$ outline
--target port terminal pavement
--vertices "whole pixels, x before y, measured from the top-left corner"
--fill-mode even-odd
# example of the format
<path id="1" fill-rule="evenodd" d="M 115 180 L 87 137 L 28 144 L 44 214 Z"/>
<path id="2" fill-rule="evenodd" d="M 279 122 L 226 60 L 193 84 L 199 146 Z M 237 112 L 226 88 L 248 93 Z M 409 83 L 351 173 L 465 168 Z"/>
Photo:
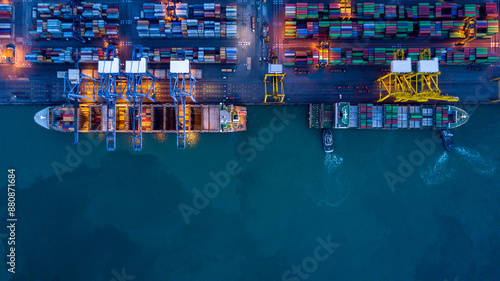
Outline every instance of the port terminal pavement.
<path id="1" fill-rule="evenodd" d="M 238 64 L 214 65 L 196 65 L 192 67 L 203 70 L 203 78 L 197 81 L 196 98 L 199 103 L 219 103 L 224 101 L 239 104 L 262 104 L 264 100 L 264 76 L 267 71 L 267 63 L 258 63 L 261 56 L 262 42 L 260 35 L 260 27 L 264 24 L 270 24 L 270 51 L 278 55 L 279 60 L 283 59 L 284 51 L 290 49 L 313 48 L 320 42 L 316 40 L 284 40 L 284 1 L 276 0 L 267 0 L 265 4 L 261 1 L 249 0 L 237 0 L 238 8 L 238 39 L 234 40 L 229 39 L 219 40 L 201 39 L 157 40 L 139 38 L 136 29 L 136 21 L 143 4 L 151 1 L 133 1 L 129 0 L 113 1 L 102 0 L 94 2 L 120 4 L 120 37 L 117 41 L 120 56 L 123 62 L 131 57 L 133 45 L 139 44 L 145 47 L 238 47 Z M 28 33 L 34 20 L 31 16 L 31 8 L 37 5 L 38 1 L 25 2 L 16 0 L 12 3 L 15 7 L 15 36 L 17 60 L 15 65 L 1 65 L 0 92 L 0 104 L 57 104 L 65 102 L 63 90 L 63 80 L 56 78 L 57 71 L 64 71 L 75 66 L 71 64 L 34 64 L 26 62 L 22 57 L 32 47 L 102 47 L 102 40 L 92 40 L 84 44 L 80 43 L 75 40 L 50 41 L 33 39 Z M 325 68 L 310 66 L 308 74 L 296 74 L 293 67 L 285 67 L 285 104 L 332 103 L 340 101 L 361 102 L 375 102 L 379 96 L 379 84 L 375 81 L 387 72 L 389 65 L 377 66 L 329 66 Z M 465 66 L 441 66 L 440 87 L 443 93 L 460 97 L 460 103 L 486 103 L 499 98 L 498 84 L 489 80 L 500 76 L 499 65 L 482 65 L 472 68 Z M 345 48 L 368 47 L 454 47 L 455 40 L 438 41 L 412 40 L 338 40 L 331 43 Z M 156 86 L 157 102 L 171 102 L 168 80 L 160 80 Z M 498 34 L 490 40 L 478 40 L 468 43 L 467 47 L 487 47 L 498 53 L 499 48 Z M 150 64 L 150 69 L 167 69 L 169 64 Z M 97 69 L 97 64 L 80 64 L 80 69 Z M 251 17 L 257 17 L 255 32 L 251 29 Z M 484 1 L 469 0 L 458 3 L 484 3 Z M 251 66 L 249 71 L 246 63 L 246 57 L 251 57 Z M 192 0 L 188 3 L 203 3 L 207 1 Z M 414 4 L 420 1 L 404 1 L 404 4 Z M 317 0 L 310 3 L 328 3 L 330 2 Z M 230 67 L 234 72 L 220 72 Z M 237 1 L 215 1 L 222 4 Z M 286 1 L 287 4 L 306 1 Z M 394 4 L 394 1 L 377 1 L 381 3 L 385 2 Z M 64 1 L 50 1 L 58 4 Z"/>

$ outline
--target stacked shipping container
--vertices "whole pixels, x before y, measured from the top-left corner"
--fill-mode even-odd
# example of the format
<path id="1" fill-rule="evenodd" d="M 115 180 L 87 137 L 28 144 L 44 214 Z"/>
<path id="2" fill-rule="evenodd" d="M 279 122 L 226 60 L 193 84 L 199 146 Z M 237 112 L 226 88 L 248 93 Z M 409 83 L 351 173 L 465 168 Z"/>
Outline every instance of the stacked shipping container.
<path id="1" fill-rule="evenodd" d="M 94 48 L 90 47 L 78 49 L 69 48 L 33 48 L 31 52 L 25 55 L 25 60 L 36 63 L 74 63 L 77 55 L 80 59 L 81 63 L 96 63 L 100 60 L 104 60 L 104 53 L 102 48 Z M 187 58 L 193 63 L 202 63 L 206 64 L 215 63 L 237 63 L 237 48 L 233 47 L 222 47 L 218 48 L 212 47 L 195 47 L 193 48 L 184 48 Z M 152 49 L 148 48 L 144 48 L 144 52 L 148 55 L 150 63 L 168 63 L 176 58 L 176 51 L 182 48 L 158 48 Z"/>
<path id="2" fill-rule="evenodd" d="M 189 5 L 186 3 L 180 3 L 176 5 L 176 12 L 177 18 L 172 17 L 167 13 L 166 6 L 162 4 L 144 3 L 141 15 L 142 20 L 139 20 L 137 24 L 137 30 L 141 38 L 228 38 L 233 39 L 237 38 L 237 24 L 235 21 L 237 18 L 237 8 L 236 4 L 230 4 L 224 5 L 212 3 L 196 4 Z"/>
<path id="3" fill-rule="evenodd" d="M 186 55 L 186 59 L 196 64 L 199 63 L 207 64 L 216 63 L 237 63 L 237 48 L 233 47 L 222 47 L 218 48 L 212 47 L 194 47 L 192 48 L 144 48 L 144 52 L 148 55 L 150 63 L 168 63 L 172 60 L 176 60 L 176 52 L 180 49 L 184 49 Z"/>
<path id="4" fill-rule="evenodd" d="M 36 63 L 74 63 L 77 55 L 82 63 L 96 63 L 100 60 L 104 59 L 104 53 L 102 48 L 96 48 L 90 47 L 82 48 L 77 50 L 71 47 L 66 48 L 32 48 L 31 52 L 25 55 L 25 60 Z"/>
<path id="5" fill-rule="evenodd" d="M 402 6 L 367 3 L 359 3 L 355 5 L 352 15 L 349 20 L 342 20 L 340 4 L 329 4 L 331 5 L 299 3 L 297 4 L 285 4 L 285 39 L 343 39 L 372 38 L 376 39 L 385 38 L 464 38 L 463 25 L 463 18 L 469 16 L 478 18 L 478 38 L 488 38 L 492 35 L 498 33 L 497 7 L 496 3 L 489 3 L 482 6 L 473 4 L 436 3 L 434 6 L 427 3 L 406 7 Z"/>
<path id="6" fill-rule="evenodd" d="M 470 16 L 478 18 L 495 19 L 498 17 L 496 3 L 487 3 L 482 5 L 470 4 L 444 3 L 420 3 L 417 5 L 406 6 L 402 5 L 394 5 L 376 4 L 372 2 L 356 3 L 349 16 L 350 20 L 381 20 L 404 19 L 412 20 L 413 19 L 427 19 L 431 20 L 440 19 L 456 19 L 460 20 Z M 326 5 L 322 4 L 318 4 L 296 3 L 298 4 L 285 4 L 285 20 L 313 20 L 320 21 L 324 20 L 341 19 L 346 16 L 341 13 L 341 4 L 332 4 Z"/>

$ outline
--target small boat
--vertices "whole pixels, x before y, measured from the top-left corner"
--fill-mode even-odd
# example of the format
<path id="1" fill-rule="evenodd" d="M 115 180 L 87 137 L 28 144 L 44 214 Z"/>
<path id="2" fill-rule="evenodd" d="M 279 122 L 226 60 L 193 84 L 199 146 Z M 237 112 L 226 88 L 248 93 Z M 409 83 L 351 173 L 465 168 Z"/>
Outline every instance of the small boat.
<path id="1" fill-rule="evenodd" d="M 322 133 L 323 144 L 324 152 L 326 153 L 330 153 L 334 151 L 333 139 L 333 135 L 331 129 L 324 129 Z"/>
<path id="2" fill-rule="evenodd" d="M 455 149 L 455 146 L 452 139 L 453 134 L 452 134 L 446 129 L 444 129 L 440 131 L 441 138 L 444 146 L 447 151 L 451 151 Z"/>

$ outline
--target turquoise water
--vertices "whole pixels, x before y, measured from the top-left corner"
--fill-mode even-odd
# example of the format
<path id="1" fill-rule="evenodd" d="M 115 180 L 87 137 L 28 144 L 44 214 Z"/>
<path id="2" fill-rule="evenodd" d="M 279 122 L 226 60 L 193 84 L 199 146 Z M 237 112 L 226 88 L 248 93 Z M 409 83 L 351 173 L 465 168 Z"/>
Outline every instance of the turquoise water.
<path id="1" fill-rule="evenodd" d="M 248 131 L 243 133 L 190 135 L 188 150 L 175 149 L 175 136 L 147 135 L 142 152 L 132 152 L 130 137 L 119 135 L 117 152 L 106 152 L 102 136 L 81 134 L 81 146 L 72 145 L 73 135 L 49 131 L 36 125 L 32 117 L 42 107 L 1 107 L 0 112 L 2 174 L 7 177 L 7 168 L 15 168 L 17 180 L 16 209 L 16 273 L 12 275 L 5 269 L 0 272 L 0 280 L 307 280 L 498 280 L 500 273 L 500 192 L 499 173 L 500 151 L 498 147 L 500 122 L 497 107 L 484 106 L 473 110 L 469 123 L 453 131 L 457 151 L 445 153 L 441 143 L 432 142 L 431 131 L 382 131 L 334 130 L 335 154 L 327 156 L 322 152 L 320 131 L 307 128 L 307 111 L 305 107 L 249 107 Z M 2 226 L 6 220 L 7 193 L 4 188 L 1 218 Z M 6 253 L 6 227 L 0 233 L 2 253 Z"/>

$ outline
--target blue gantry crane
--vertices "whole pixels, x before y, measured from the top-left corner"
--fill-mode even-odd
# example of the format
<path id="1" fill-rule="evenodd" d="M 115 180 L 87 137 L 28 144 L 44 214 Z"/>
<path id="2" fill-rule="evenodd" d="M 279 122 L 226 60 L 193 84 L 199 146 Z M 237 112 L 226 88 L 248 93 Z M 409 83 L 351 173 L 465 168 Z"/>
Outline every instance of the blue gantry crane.
<path id="1" fill-rule="evenodd" d="M 143 52 L 143 48 L 140 44 L 133 47 L 132 61 L 126 61 L 127 90 L 126 92 L 128 99 L 132 106 L 129 111 L 132 123 L 133 139 L 133 148 L 137 151 L 142 149 L 143 142 L 142 123 L 143 116 L 142 109 L 143 100 L 147 99 L 152 102 L 156 102 L 155 83 L 158 79 L 148 71 L 148 63 L 147 56 Z"/>
<path id="2" fill-rule="evenodd" d="M 96 102 L 96 98 L 95 83 L 97 80 L 84 74 L 81 74 L 79 69 L 77 68 L 75 69 L 69 69 L 67 75 L 65 75 L 64 80 L 63 91 L 69 106 L 73 106 L 74 110 L 74 124 L 75 140 L 75 144 L 77 144 L 79 140 L 78 129 L 79 128 L 78 121 L 78 112 L 80 101 L 80 99 L 85 99 L 91 102 Z"/>
<path id="3" fill-rule="evenodd" d="M 116 103 L 118 98 L 122 98 L 128 101 L 127 97 L 125 96 L 126 82 L 124 74 L 120 70 L 120 61 L 117 55 L 115 45 L 110 44 L 106 47 L 104 60 L 98 62 L 98 70 L 100 77 L 100 81 L 99 96 L 102 102 L 106 101 L 106 107 L 105 119 L 107 150 L 113 152 L 116 148 Z"/>
<path id="4" fill-rule="evenodd" d="M 186 123 L 186 97 L 189 97 L 194 102 L 196 102 L 194 94 L 195 92 L 195 87 L 196 79 L 190 75 L 190 65 L 189 61 L 185 59 L 185 54 L 184 50 L 178 50 L 176 54 L 176 60 L 170 62 L 170 68 L 169 73 L 171 97 L 174 99 L 176 112 L 177 147 L 181 149 L 185 149 Z"/>

